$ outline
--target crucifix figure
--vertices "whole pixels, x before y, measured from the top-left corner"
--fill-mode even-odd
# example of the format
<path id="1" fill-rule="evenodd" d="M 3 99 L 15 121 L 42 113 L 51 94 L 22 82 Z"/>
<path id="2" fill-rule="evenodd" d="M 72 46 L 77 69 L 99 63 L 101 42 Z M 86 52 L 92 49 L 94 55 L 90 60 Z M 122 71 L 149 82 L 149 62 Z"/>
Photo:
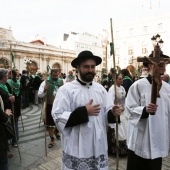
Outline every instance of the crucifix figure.
<path id="1" fill-rule="evenodd" d="M 139 62 L 143 62 L 145 64 L 152 64 L 153 66 L 152 86 L 151 95 L 151 103 L 157 104 L 156 103 L 157 96 L 158 97 L 160 97 L 159 92 L 160 89 L 162 85 L 162 83 L 160 69 L 158 68 L 163 67 L 167 64 L 170 63 L 170 59 L 166 54 L 165 56 L 161 50 L 161 47 L 164 41 L 160 40 L 160 36 L 158 33 L 154 38 L 154 36 L 150 39 L 153 41 L 154 51 L 153 50 L 149 57 L 138 57 L 137 60 Z M 149 114 L 153 115 L 156 113 L 151 113 Z"/>

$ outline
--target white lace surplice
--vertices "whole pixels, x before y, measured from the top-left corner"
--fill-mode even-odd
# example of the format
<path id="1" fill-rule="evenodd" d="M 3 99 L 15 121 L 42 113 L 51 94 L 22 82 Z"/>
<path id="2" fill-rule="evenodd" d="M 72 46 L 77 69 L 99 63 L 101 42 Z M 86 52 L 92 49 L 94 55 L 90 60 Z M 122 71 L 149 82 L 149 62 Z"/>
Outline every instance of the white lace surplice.
<path id="1" fill-rule="evenodd" d="M 128 125 L 127 117 L 126 117 L 124 112 L 123 111 L 120 117 L 121 122 L 118 126 L 118 139 L 119 141 L 123 141 L 127 139 L 127 123 Z M 126 92 L 123 86 L 118 87 L 117 85 L 116 88 L 116 93 L 117 99 L 120 105 L 122 105 L 122 107 L 124 107 Z M 112 85 L 109 90 L 108 93 L 111 97 L 112 98 L 112 102 L 114 103 L 115 97 L 115 92 L 114 85 Z M 116 128 L 116 124 L 110 124 L 108 125 L 112 128 Z"/>
<path id="2" fill-rule="evenodd" d="M 126 112 L 127 112 L 129 117 L 128 132 L 127 144 L 129 149 L 135 152 L 139 156 L 143 158 L 150 159 L 154 159 L 160 157 L 166 157 L 168 154 L 170 143 L 170 85 L 162 81 L 162 86 L 160 90 L 160 98 L 157 99 L 158 108 L 155 115 L 149 115 L 149 117 L 145 119 L 141 119 L 142 111 L 143 113 L 143 108 L 149 104 L 151 99 L 151 85 L 146 78 L 142 78 L 134 83 L 129 89 L 125 104 L 126 108 Z"/>
<path id="3" fill-rule="evenodd" d="M 93 82 L 92 86 L 86 87 L 88 86 L 82 86 L 76 79 L 70 83 L 68 83 L 61 87 L 58 91 L 55 98 L 52 110 L 52 116 L 55 121 L 58 128 L 62 134 L 63 163 L 62 168 L 63 170 L 74 169 L 78 170 L 87 169 L 95 169 L 108 170 L 107 140 L 106 133 L 107 113 L 113 106 L 113 103 L 109 97 L 106 91 L 99 83 Z M 92 104 L 100 104 L 101 111 L 98 116 L 89 116 L 89 122 L 75 126 L 66 128 L 65 127 L 70 115 L 75 109 L 79 107 L 84 106 L 89 103 L 90 99 L 94 99 Z"/>

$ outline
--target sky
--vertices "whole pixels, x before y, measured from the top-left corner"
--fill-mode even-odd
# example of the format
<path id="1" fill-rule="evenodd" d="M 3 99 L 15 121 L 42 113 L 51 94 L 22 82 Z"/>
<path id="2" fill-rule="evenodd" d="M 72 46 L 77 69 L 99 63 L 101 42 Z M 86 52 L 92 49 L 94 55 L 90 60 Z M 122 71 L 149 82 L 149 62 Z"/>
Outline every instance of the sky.
<path id="1" fill-rule="evenodd" d="M 14 38 L 19 41 L 30 42 L 37 35 L 46 39 L 46 43 L 56 45 L 58 38 L 62 33 L 71 31 L 76 32 L 88 32 L 92 34 L 96 34 L 103 29 L 110 30 L 110 19 L 112 17 L 113 25 L 123 21 L 129 20 L 136 19 L 150 15 L 155 15 L 159 13 L 164 13 L 168 12 L 170 5 L 170 0 L 0 0 L 0 27 L 5 28 L 12 28 Z"/>

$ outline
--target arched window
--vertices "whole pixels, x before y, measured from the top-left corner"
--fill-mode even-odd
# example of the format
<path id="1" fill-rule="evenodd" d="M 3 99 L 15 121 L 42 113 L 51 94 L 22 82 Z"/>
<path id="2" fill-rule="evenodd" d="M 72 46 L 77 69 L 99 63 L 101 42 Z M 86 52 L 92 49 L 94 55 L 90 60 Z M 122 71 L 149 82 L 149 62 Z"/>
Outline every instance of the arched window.
<path id="1" fill-rule="evenodd" d="M 4 58 L 0 58 L 0 68 L 9 68 L 10 67 L 9 62 L 8 60 Z"/>

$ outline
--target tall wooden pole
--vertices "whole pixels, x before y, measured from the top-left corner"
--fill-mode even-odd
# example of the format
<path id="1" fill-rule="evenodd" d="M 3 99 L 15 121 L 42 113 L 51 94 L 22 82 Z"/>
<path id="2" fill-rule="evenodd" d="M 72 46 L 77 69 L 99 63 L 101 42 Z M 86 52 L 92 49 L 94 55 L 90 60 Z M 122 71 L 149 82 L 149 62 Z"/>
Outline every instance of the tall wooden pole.
<path id="1" fill-rule="evenodd" d="M 116 170 L 120 169 L 119 168 L 119 148 L 118 133 L 118 116 L 116 116 Z M 111 31 L 111 35 L 113 48 L 110 50 L 112 50 L 113 58 L 113 62 L 114 70 L 116 70 L 115 57 L 114 46 L 114 42 L 113 31 L 112 22 L 112 18 L 110 18 Z M 114 73 L 114 88 L 115 100 L 115 104 L 118 104 L 116 94 L 116 71 Z"/>
<path id="2" fill-rule="evenodd" d="M 14 112 L 14 104 L 12 101 L 12 106 L 13 120 L 13 124 L 15 136 L 15 139 L 18 146 L 17 149 L 18 147 L 19 158 L 20 156 L 20 160 L 21 162 L 21 157 L 20 150 L 17 137 L 16 130 L 16 125 L 15 127 L 16 123 Z M 11 64 L 10 62 L 11 66 L 10 64 L 11 76 L 11 81 L 12 79 L 12 62 L 13 64 L 12 57 L 12 44 L 10 44 L 10 52 Z M 13 84 L 11 87 L 11 93 L 13 96 Z"/>
<path id="3" fill-rule="evenodd" d="M 11 62 L 11 67 L 10 65 L 11 69 L 11 82 L 12 80 L 12 69 L 13 69 L 17 68 L 15 67 L 14 56 L 12 52 L 12 47 L 10 47 L 11 49 L 11 53 L 10 51 L 11 55 L 11 59 L 12 57 Z M 20 116 L 21 117 L 21 121 L 23 130 L 24 133 L 24 128 L 22 116 L 22 112 Z M 13 91 L 13 83 L 12 85 L 12 93 Z M 13 68 L 12 66 L 13 63 Z"/>

